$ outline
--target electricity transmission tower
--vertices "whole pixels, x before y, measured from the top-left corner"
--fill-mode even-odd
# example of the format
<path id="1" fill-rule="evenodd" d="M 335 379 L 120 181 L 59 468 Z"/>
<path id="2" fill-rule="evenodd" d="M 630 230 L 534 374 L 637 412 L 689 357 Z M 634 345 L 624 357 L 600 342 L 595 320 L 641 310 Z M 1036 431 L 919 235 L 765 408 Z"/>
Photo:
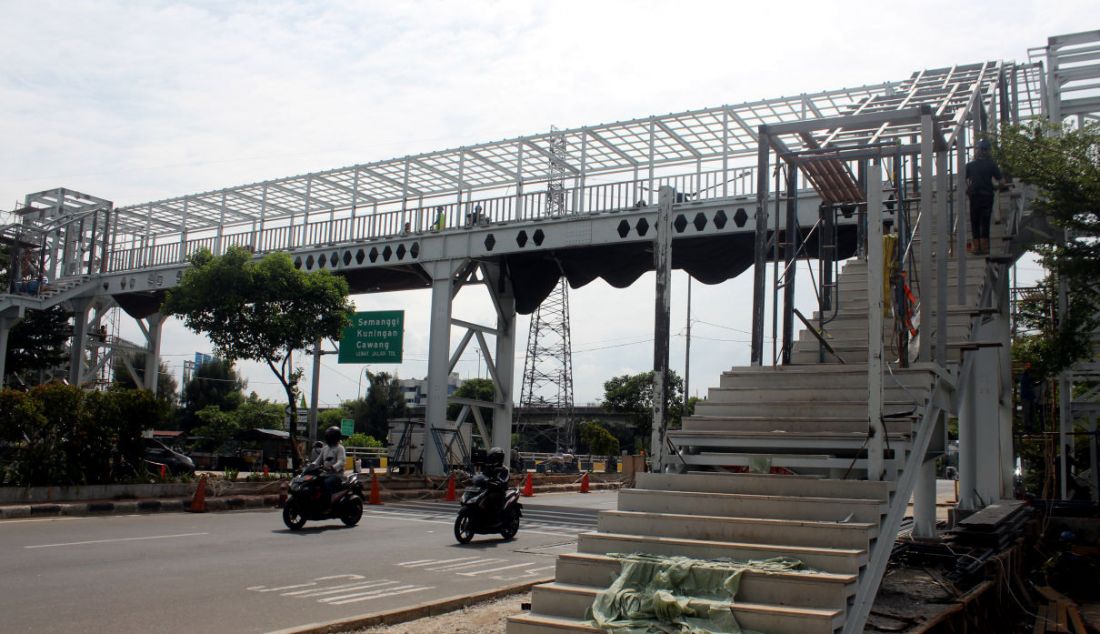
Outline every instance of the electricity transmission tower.
<path id="1" fill-rule="evenodd" d="M 573 385 L 568 290 L 567 282 L 563 276 L 552 292 L 534 312 L 531 319 L 521 388 L 520 405 L 524 412 L 518 426 L 521 439 L 553 434 L 555 449 L 560 450 L 572 448 L 575 442 L 573 407 Z M 566 181 L 567 175 L 568 144 L 565 136 L 552 127 L 549 147 L 551 155 L 546 202 L 546 217 L 559 217 L 567 213 Z M 535 424 L 533 419 L 552 420 L 550 424 Z"/>

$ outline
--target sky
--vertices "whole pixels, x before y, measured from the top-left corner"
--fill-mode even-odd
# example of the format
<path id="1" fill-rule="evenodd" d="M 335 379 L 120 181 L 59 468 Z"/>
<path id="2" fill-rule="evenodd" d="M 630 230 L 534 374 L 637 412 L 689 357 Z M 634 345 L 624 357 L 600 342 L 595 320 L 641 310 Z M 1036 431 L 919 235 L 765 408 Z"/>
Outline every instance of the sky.
<path id="1" fill-rule="evenodd" d="M 546 131 L 787 95 L 903 79 L 916 70 L 988 60 L 1026 60 L 1028 48 L 1045 45 L 1047 36 L 1097 28 L 1080 20 L 1096 13 L 1095 0 L 884 3 L 834 2 L 570 1 L 230 2 L 0 0 L 0 209 L 14 209 L 27 193 L 59 187 L 76 189 L 126 205 L 290 175 Z M 613 289 L 599 280 L 571 292 L 575 402 L 599 402 L 607 378 L 652 368 L 654 276 L 648 273 L 627 289 Z M 723 370 L 748 363 L 751 298 L 750 275 L 716 285 L 693 284 L 690 393 L 704 395 Z M 409 378 L 427 375 L 429 292 L 419 291 L 353 296 L 357 310 L 403 309 L 406 313 L 405 363 L 368 368 Z M 324 358 L 318 397 L 324 407 L 360 393 L 364 365 L 339 365 L 331 355 Z M 178 379 L 185 359 L 212 349 L 208 341 L 174 320 L 166 325 L 161 354 Z M 684 374 L 687 277 L 678 271 L 673 275 L 672 368 Z M 491 324 L 492 308 L 483 288 L 462 290 L 454 305 L 454 317 Z M 240 363 L 251 389 L 268 398 L 283 399 L 281 388 L 265 366 Z M 521 316 L 517 325 L 516 394 L 522 369 L 529 320 Z M 463 379 L 487 374 L 471 348 L 456 367 Z M 124 316 L 119 334 L 136 339 L 137 327 Z M 1029 260 L 1020 266 L 1021 280 L 1038 274 L 1038 266 Z M 803 286 L 798 306 L 811 307 L 813 297 Z"/>

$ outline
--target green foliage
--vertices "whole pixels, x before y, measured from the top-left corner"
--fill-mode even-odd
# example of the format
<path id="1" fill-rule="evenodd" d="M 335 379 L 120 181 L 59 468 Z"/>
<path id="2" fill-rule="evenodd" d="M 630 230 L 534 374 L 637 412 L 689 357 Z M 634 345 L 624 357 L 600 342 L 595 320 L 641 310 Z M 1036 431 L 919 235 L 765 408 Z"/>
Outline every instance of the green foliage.
<path id="1" fill-rule="evenodd" d="M 188 382 L 184 387 L 182 398 L 183 405 L 181 416 L 183 430 L 190 431 L 199 423 L 196 413 L 208 407 L 214 406 L 223 411 L 234 411 L 240 406 L 244 399 L 242 391 L 247 385 L 239 376 L 230 361 L 215 358 L 195 368 Z"/>
<path id="2" fill-rule="evenodd" d="M 216 406 L 212 405 L 196 412 L 196 418 L 199 424 L 191 431 L 192 435 L 205 439 L 197 446 L 206 451 L 218 451 L 242 429 L 234 412 L 226 412 L 221 410 Z"/>
<path id="3" fill-rule="evenodd" d="M 53 383 L 34 388 L 30 392 L 0 391 L 0 438 L 10 444 L 10 452 L 3 477 L 3 481 L 22 486 L 92 484 L 111 482 L 130 477 L 143 471 L 141 460 L 143 449 L 142 432 L 164 415 L 164 404 L 145 390 L 113 390 L 87 393 L 75 387 Z"/>
<path id="4" fill-rule="evenodd" d="M 619 455 L 620 448 L 618 439 L 600 423 L 596 421 L 588 421 L 581 424 L 580 429 L 580 436 L 582 444 L 587 447 L 589 454 L 609 456 Z"/>
<path id="5" fill-rule="evenodd" d="M 616 376 L 604 383 L 605 396 L 602 406 L 607 412 L 624 414 L 634 427 L 635 435 L 642 439 L 643 446 L 648 449 L 652 430 L 653 402 L 653 378 L 654 372 L 650 371 L 631 375 Z M 666 402 L 670 429 L 679 428 L 684 415 L 683 392 L 683 381 L 676 373 L 670 371 L 669 392 Z"/>
<path id="6" fill-rule="evenodd" d="M 491 379 L 481 378 L 464 380 L 455 392 L 454 396 L 492 403 L 495 399 L 495 389 Z M 461 410 L 461 405 L 456 403 L 448 405 L 447 416 L 448 420 L 456 420 Z M 481 413 L 487 425 L 492 423 L 492 412 L 482 408 Z M 471 412 L 467 418 L 467 422 L 475 420 Z"/>
<path id="7" fill-rule="evenodd" d="M 284 406 L 259 397 L 256 393 L 252 392 L 246 400 L 242 401 L 233 413 L 240 428 L 245 430 L 250 429 L 268 429 L 284 431 L 286 427 L 285 420 Z"/>
<path id="8" fill-rule="evenodd" d="M 1055 375 L 1091 353 L 1090 334 L 1098 325 L 1095 316 L 1100 305 L 1096 284 L 1100 276 L 1100 126 L 1094 125 L 1060 130 L 1048 124 L 1033 123 L 1004 129 L 999 139 L 998 156 L 1003 168 L 1014 177 L 1036 186 L 1039 196 L 1034 205 L 1035 210 L 1053 225 L 1069 231 L 1067 240 L 1056 234 L 1038 248 L 1043 265 L 1051 273 L 1041 282 L 1037 291 L 1021 302 L 1021 323 L 1027 336 L 1017 341 L 1014 353 L 1019 360 L 1031 362 L 1036 378 Z M 1068 311 L 1056 321 L 1057 291 L 1059 281 L 1065 281 L 1068 291 Z"/>
<path id="9" fill-rule="evenodd" d="M 5 373 L 10 374 L 32 373 L 53 368 L 63 363 L 67 358 L 66 344 L 72 333 L 71 319 L 72 314 L 59 307 L 43 310 L 28 310 L 23 319 L 14 326 L 9 334 L 9 343 L 5 364 Z"/>
<path id="10" fill-rule="evenodd" d="M 339 407 L 334 408 L 318 412 L 318 430 L 324 430 L 331 426 L 340 427 L 341 421 L 345 418 L 353 418 L 345 407 L 349 403 L 353 401 L 345 401 L 345 403 Z"/>
<path id="11" fill-rule="evenodd" d="M 343 441 L 343 444 L 348 447 L 382 447 L 383 443 L 379 440 L 373 437 L 360 433 L 355 433 Z"/>
<path id="12" fill-rule="evenodd" d="M 398 381 L 395 377 L 386 372 L 374 373 L 367 373 L 370 384 L 365 404 L 366 424 L 366 434 L 378 438 L 388 438 L 389 419 L 408 417 L 408 409 Z M 360 428 L 357 421 L 356 430 Z"/>
<path id="13" fill-rule="evenodd" d="M 184 274 L 179 285 L 168 293 L 161 311 L 183 317 L 186 326 L 195 332 L 206 334 L 222 357 L 229 360 L 246 359 L 265 362 L 283 386 L 291 409 L 290 430 L 292 437 L 296 435 L 296 408 L 302 371 L 290 363 L 290 352 L 312 345 L 319 339 L 339 339 L 353 307 L 347 300 L 348 286 L 345 280 L 325 270 L 309 273 L 296 269 L 289 255 L 282 253 L 269 254 L 255 261 L 250 251 L 241 247 L 231 247 L 223 256 L 215 257 L 208 251 L 201 251 L 190 257 L 191 266 Z M 295 467 L 300 457 L 294 452 Z"/>
<path id="14" fill-rule="evenodd" d="M 120 358 L 116 358 L 113 365 L 113 377 L 112 384 L 122 389 L 142 389 L 144 384 L 146 356 L 142 354 L 134 354 L 129 357 L 129 361 L 142 383 L 140 385 L 134 381 L 133 377 Z M 177 398 L 179 387 L 178 383 L 165 362 L 161 361 L 158 365 L 157 390 L 157 397 L 168 403 L 173 403 Z"/>

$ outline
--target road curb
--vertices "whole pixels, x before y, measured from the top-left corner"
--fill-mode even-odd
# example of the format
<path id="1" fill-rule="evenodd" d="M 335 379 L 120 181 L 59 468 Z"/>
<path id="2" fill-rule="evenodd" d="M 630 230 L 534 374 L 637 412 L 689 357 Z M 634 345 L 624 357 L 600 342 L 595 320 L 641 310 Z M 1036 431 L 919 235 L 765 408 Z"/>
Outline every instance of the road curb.
<path id="1" fill-rule="evenodd" d="M 421 603 L 401 609 L 370 613 L 326 622 L 314 623 L 269 632 L 266 634 L 335 634 L 352 630 L 381 625 L 394 625 L 422 618 L 437 616 L 475 604 L 502 597 L 527 591 L 535 585 L 552 582 L 555 578 L 549 577 L 477 593 L 457 596 Z"/>

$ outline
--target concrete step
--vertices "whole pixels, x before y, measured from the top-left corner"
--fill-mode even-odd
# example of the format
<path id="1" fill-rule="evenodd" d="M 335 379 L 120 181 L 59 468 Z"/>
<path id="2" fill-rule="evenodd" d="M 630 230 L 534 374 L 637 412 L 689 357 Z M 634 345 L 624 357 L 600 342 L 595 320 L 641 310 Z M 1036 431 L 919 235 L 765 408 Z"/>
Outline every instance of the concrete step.
<path id="1" fill-rule="evenodd" d="M 838 522 L 846 521 L 878 524 L 887 507 L 887 501 L 870 498 L 857 498 L 767 495 L 678 491 L 667 491 L 634 488 L 620 491 L 617 510 L 626 511 L 690 515 L 699 513 L 703 508 L 708 516 L 745 517 L 807 521 Z"/>
<path id="2" fill-rule="evenodd" d="M 746 629 L 777 634 L 806 634 L 813 633 L 830 634 L 843 624 L 844 611 L 839 609 L 804 608 L 748 603 L 738 598 L 733 603 L 700 599 L 695 601 L 726 607 L 732 611 L 739 626 Z M 570 619 L 583 620 L 587 611 L 602 588 L 554 582 L 534 587 L 532 593 L 532 610 L 536 615 Z"/>
<path id="3" fill-rule="evenodd" d="M 776 557 L 790 557 L 800 561 L 809 568 L 837 574 L 857 574 L 867 561 L 867 550 L 805 547 L 791 545 L 730 542 L 592 532 L 578 535 L 578 552 L 598 554 L 619 553 L 644 553 L 656 555 L 679 555 L 701 559 L 728 558 L 736 560 L 758 560 Z"/>
<path id="4" fill-rule="evenodd" d="M 798 470 L 800 474 L 812 474 L 821 478 L 839 473 L 841 477 L 861 478 L 865 476 L 867 468 L 867 460 L 863 458 L 841 457 L 827 454 L 800 454 L 757 452 L 735 452 L 719 450 L 702 450 L 697 453 L 682 453 L 676 458 L 689 468 L 696 467 L 727 468 L 735 467 L 752 468 L 764 459 L 772 467 Z M 884 468 L 888 471 L 896 471 L 902 460 L 896 460 L 888 455 L 884 462 Z"/>
<path id="5" fill-rule="evenodd" d="M 742 574 L 736 600 L 752 603 L 805 607 L 827 608 L 845 605 L 848 598 L 855 594 L 858 576 L 848 574 L 842 575 L 814 572 L 762 572 L 749 569 Z M 579 553 L 571 553 L 558 556 L 556 570 L 556 582 L 606 588 L 621 569 L 620 560 L 602 555 Z"/>
<path id="6" fill-rule="evenodd" d="M 506 630 L 507 634 L 603 634 L 603 630 L 584 620 L 556 617 L 552 617 L 536 614 L 520 614 L 508 618 Z"/>
<path id="7" fill-rule="evenodd" d="M 780 419 L 815 418 L 822 418 L 826 412 L 829 418 L 857 418 L 867 413 L 867 396 L 860 400 L 853 399 L 847 400 L 831 399 L 814 401 L 806 399 L 798 392 L 791 390 L 788 401 L 726 402 L 701 401 L 696 403 L 695 411 L 697 416 L 714 417 L 752 417 Z M 893 400 L 884 402 L 884 411 L 887 415 L 914 411 L 915 405 L 911 400 Z"/>
<path id="8" fill-rule="evenodd" d="M 894 485 L 891 481 L 847 480 L 821 478 L 805 476 L 788 476 L 764 474 L 714 472 L 695 472 L 683 474 L 655 473 L 648 472 L 635 474 L 637 486 L 646 489 L 687 492 L 740 494 L 770 496 L 805 496 L 821 498 L 856 498 L 876 500 L 885 503 L 889 501 Z"/>
<path id="9" fill-rule="evenodd" d="M 846 523 L 767 519 L 752 517 L 734 517 L 622 511 L 602 511 L 599 516 L 598 530 L 602 532 L 722 541 L 766 543 L 773 542 L 827 548 L 837 547 L 841 548 L 866 549 L 877 532 L 877 525 L 869 523 Z"/>
<path id="10" fill-rule="evenodd" d="M 706 403 L 763 403 L 779 401 L 797 394 L 800 400 L 811 401 L 838 401 L 859 402 L 866 404 L 868 396 L 865 378 L 863 387 L 801 387 L 794 389 L 783 386 L 777 386 L 754 388 L 724 387 L 713 387 L 708 389 Z M 903 388 L 898 385 L 886 385 L 883 390 L 885 398 L 891 401 L 900 401 L 911 402 L 912 396 L 921 397 L 925 392 L 921 387 Z"/>
<path id="11" fill-rule="evenodd" d="M 867 444 L 867 431 L 853 432 L 805 432 L 785 430 L 760 432 L 723 430 L 711 431 L 669 430 L 668 435 L 674 446 L 713 450 L 717 449 L 801 454 L 822 454 L 850 456 L 861 455 Z M 907 451 L 910 443 L 910 435 L 891 431 L 888 435 L 888 443 L 896 451 Z"/>
<path id="12" fill-rule="evenodd" d="M 855 416 L 846 418 L 832 417 L 825 418 L 821 417 L 791 418 L 782 419 L 757 417 L 695 415 L 682 420 L 682 431 L 721 431 L 764 432 L 777 431 L 819 433 L 829 432 L 866 433 L 868 425 L 866 415 L 862 417 Z M 912 431 L 913 418 L 891 418 L 886 420 L 887 430 L 892 433 L 905 434 Z M 862 407 L 865 414 L 867 407 L 865 402 Z"/>
<path id="13" fill-rule="evenodd" d="M 781 388 L 788 392 L 805 388 L 824 389 L 867 389 L 867 364 L 846 364 L 815 367 L 799 366 L 746 366 L 734 368 L 722 373 L 720 380 L 720 388 L 758 389 L 763 388 Z M 884 385 L 902 384 L 909 388 L 928 388 L 933 384 L 934 376 L 931 366 L 913 364 L 909 369 L 894 369 L 892 377 L 887 377 Z"/>

